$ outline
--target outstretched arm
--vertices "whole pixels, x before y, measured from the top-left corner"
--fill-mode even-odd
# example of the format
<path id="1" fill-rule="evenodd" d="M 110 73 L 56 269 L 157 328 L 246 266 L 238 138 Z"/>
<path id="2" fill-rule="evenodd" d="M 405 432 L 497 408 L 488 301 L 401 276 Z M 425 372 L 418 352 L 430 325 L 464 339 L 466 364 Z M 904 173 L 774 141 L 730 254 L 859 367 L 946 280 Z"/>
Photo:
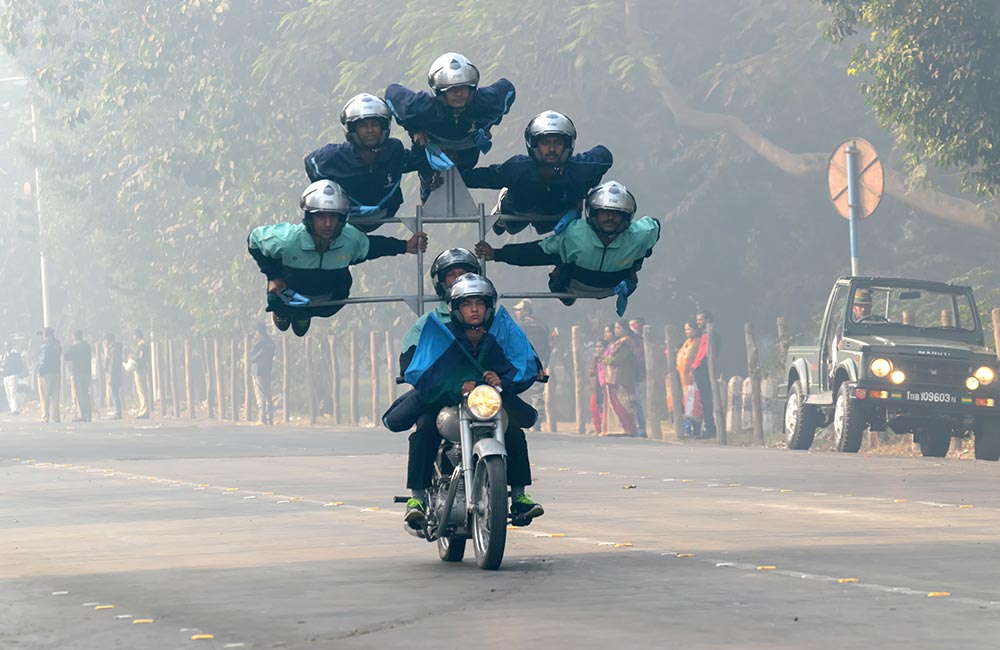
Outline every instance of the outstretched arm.
<path id="1" fill-rule="evenodd" d="M 494 260 L 517 266 L 554 266 L 563 262 L 558 254 L 546 253 L 542 248 L 539 241 L 517 244 L 510 244 L 498 248 L 494 248 L 486 242 L 482 241 L 476 244 L 475 249 L 476 255 L 488 261 Z"/>
<path id="2" fill-rule="evenodd" d="M 423 232 L 417 232 L 407 240 L 368 234 L 368 252 L 359 262 L 371 260 L 381 257 L 398 255 L 405 253 L 414 254 L 418 252 L 425 252 L 427 247 L 427 235 Z"/>

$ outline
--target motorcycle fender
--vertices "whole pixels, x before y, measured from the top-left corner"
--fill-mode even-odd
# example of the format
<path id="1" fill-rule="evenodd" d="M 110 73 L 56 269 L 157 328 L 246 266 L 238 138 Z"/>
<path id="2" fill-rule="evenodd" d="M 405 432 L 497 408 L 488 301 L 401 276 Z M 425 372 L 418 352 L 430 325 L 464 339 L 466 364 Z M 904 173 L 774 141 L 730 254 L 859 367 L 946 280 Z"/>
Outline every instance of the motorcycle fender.
<path id="1" fill-rule="evenodd" d="M 495 439 L 491 438 L 483 438 L 476 443 L 473 450 L 473 456 L 480 459 L 490 456 L 500 456 L 507 457 L 505 446 Z"/>

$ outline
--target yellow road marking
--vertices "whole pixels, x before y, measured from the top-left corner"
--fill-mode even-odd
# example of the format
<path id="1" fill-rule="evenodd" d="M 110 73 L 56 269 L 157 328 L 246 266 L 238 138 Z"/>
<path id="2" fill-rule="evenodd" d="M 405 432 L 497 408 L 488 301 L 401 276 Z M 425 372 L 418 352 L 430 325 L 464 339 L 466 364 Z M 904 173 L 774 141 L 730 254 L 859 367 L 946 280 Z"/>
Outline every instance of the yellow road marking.
<path id="1" fill-rule="evenodd" d="M 105 610 L 114 609 L 115 605 L 99 605 L 94 608 L 96 610 Z"/>
<path id="2" fill-rule="evenodd" d="M 952 596 L 950 592 L 941 591 L 943 592 L 929 592 L 926 596 L 930 598 L 935 597 L 947 597 Z"/>
<path id="3" fill-rule="evenodd" d="M 841 584 L 852 583 L 858 583 L 860 579 L 856 578 L 840 578 L 836 581 Z"/>
<path id="4" fill-rule="evenodd" d="M 775 570 L 777 566 L 771 565 L 764 565 L 760 566 L 757 566 L 756 569 L 758 571 L 764 571 Z"/>
<path id="5" fill-rule="evenodd" d="M 213 634 L 196 634 L 191 636 L 191 640 L 211 640 L 215 638 Z"/>
<path id="6" fill-rule="evenodd" d="M 145 624 L 152 623 L 156 620 L 154 619 L 135 619 L 131 622 L 134 624 Z"/>

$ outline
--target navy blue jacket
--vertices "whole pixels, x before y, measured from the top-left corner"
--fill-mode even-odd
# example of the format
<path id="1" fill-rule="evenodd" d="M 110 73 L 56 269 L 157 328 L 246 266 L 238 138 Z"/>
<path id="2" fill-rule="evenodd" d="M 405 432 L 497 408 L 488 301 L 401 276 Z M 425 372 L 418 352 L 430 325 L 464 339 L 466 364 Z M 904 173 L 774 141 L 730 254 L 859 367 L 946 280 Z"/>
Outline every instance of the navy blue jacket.
<path id="1" fill-rule="evenodd" d="M 415 92 L 398 84 L 389 85 L 385 92 L 385 100 L 397 121 L 411 136 L 424 130 L 449 156 L 459 169 L 469 169 L 475 166 L 480 152 L 475 147 L 458 150 L 448 147 L 448 142 L 468 140 L 478 129 L 487 129 L 500 123 L 504 115 L 508 113 L 516 97 L 515 88 L 508 80 L 502 78 L 491 85 L 479 87 L 472 95 L 466 107 L 456 114 L 433 94 L 425 91 Z M 422 148 L 414 146 L 414 153 L 423 156 Z"/>
<path id="2" fill-rule="evenodd" d="M 304 161 L 306 172 L 311 182 L 327 179 L 337 183 L 345 190 L 354 205 L 379 206 L 386 210 L 386 218 L 393 218 L 403 202 L 403 196 L 399 184 L 404 173 L 415 171 L 418 167 L 410 153 L 398 139 L 391 138 L 377 151 L 374 164 L 370 166 L 363 163 L 352 143 L 329 144 L 307 155 Z"/>
<path id="3" fill-rule="evenodd" d="M 546 179 L 541 175 L 539 163 L 527 155 L 517 155 L 500 164 L 463 171 L 462 176 L 467 187 L 499 189 L 506 187 L 508 191 L 501 202 L 501 212 L 507 214 L 529 214 L 558 215 L 577 207 L 591 189 L 597 185 L 613 163 L 612 153 L 605 146 L 598 145 L 589 151 L 571 156 L 558 170 L 554 177 Z"/>

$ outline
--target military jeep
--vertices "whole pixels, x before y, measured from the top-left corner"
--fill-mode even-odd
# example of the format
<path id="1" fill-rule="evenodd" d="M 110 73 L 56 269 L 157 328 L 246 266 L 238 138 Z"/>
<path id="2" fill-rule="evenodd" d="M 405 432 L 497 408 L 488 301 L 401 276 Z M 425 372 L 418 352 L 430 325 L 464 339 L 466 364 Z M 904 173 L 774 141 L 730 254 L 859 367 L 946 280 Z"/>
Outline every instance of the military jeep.
<path id="1" fill-rule="evenodd" d="M 846 277 L 838 279 L 830 294 L 816 345 L 789 347 L 786 361 L 787 395 L 784 416 L 784 432 L 788 449 L 803 450 L 811 447 L 817 429 L 832 423 L 835 450 L 853 453 L 859 451 L 865 429 L 877 432 L 912 433 L 924 456 L 944 457 L 953 438 L 974 435 L 975 458 L 995 461 L 1000 459 L 1000 385 L 997 355 L 985 347 L 982 327 L 971 288 L 952 284 L 896 278 Z"/>

